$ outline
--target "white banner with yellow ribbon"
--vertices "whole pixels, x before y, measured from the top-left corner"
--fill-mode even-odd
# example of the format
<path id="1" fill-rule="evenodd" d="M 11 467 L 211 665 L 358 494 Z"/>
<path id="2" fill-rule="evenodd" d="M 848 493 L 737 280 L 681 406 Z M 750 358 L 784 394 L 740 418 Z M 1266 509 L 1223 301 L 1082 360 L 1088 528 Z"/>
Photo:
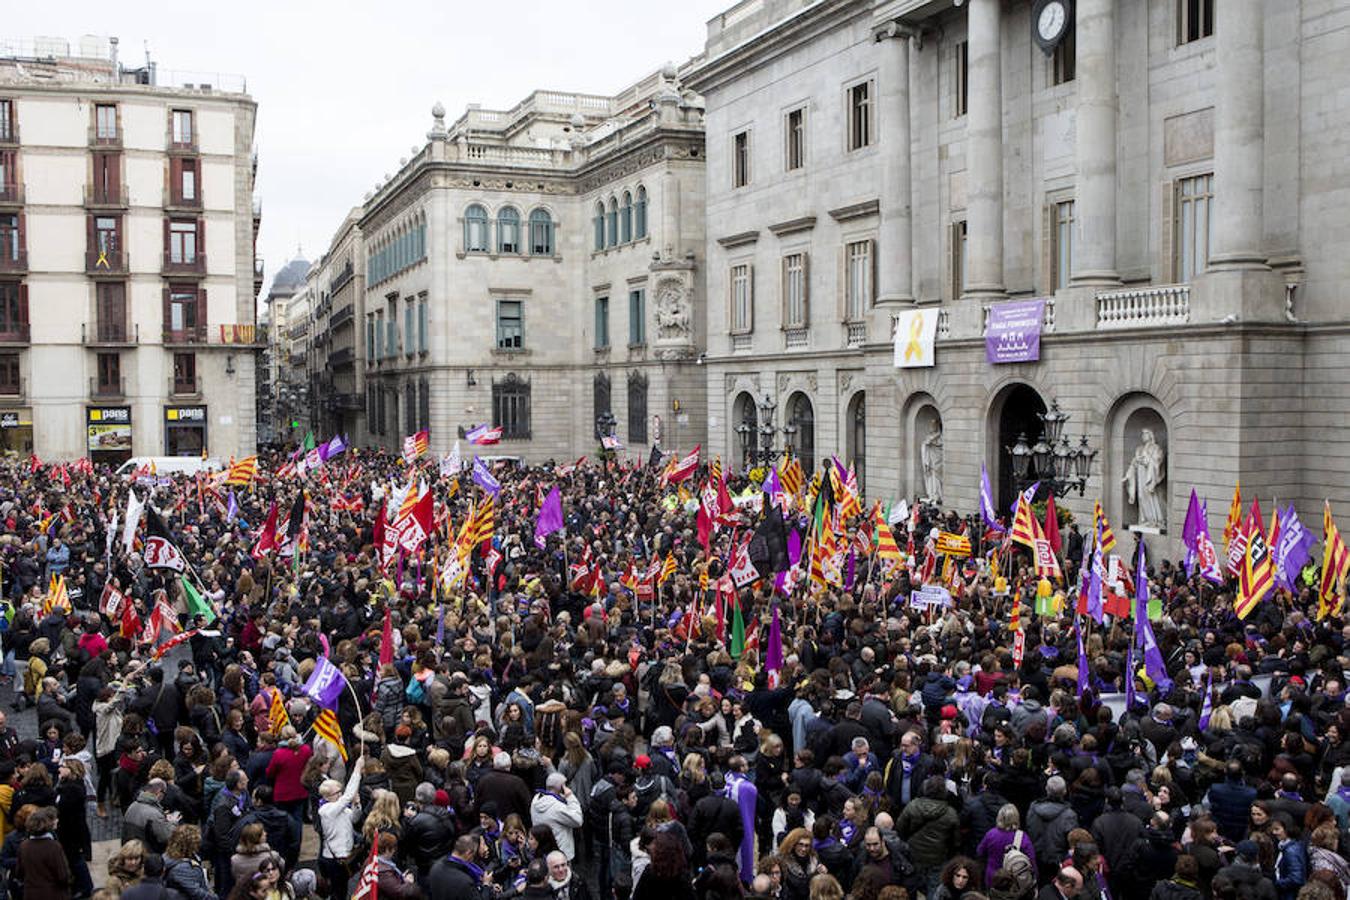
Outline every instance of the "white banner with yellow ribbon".
<path id="1" fill-rule="evenodd" d="M 894 366 L 900 368 L 931 367 L 935 365 L 934 345 L 939 311 L 935 308 L 903 311 L 898 315 L 894 339 Z"/>

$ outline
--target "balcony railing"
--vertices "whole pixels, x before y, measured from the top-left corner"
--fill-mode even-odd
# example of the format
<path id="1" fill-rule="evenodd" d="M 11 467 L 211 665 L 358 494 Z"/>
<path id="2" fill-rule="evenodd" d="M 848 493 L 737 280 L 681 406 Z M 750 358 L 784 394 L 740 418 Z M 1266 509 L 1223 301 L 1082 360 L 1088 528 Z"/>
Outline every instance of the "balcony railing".
<path id="1" fill-rule="evenodd" d="M 30 325 L 27 321 L 6 326 L 0 326 L 0 345 L 25 345 L 30 343 Z"/>
<path id="2" fill-rule="evenodd" d="M 128 192 L 125 186 L 110 187 L 101 185 L 93 185 L 85 184 L 84 189 L 84 206 L 91 208 L 101 208 L 124 209 L 129 206 Z"/>
<path id="3" fill-rule="evenodd" d="M 167 148 L 168 152 L 178 154 L 194 154 L 198 152 L 198 145 L 195 133 L 187 136 L 185 140 L 175 140 L 171 134 L 167 142 Z"/>
<path id="4" fill-rule="evenodd" d="M 196 275 L 204 275 L 206 271 L 206 253 L 197 253 L 191 256 L 183 255 L 177 255 L 171 252 L 165 252 L 163 258 L 163 264 L 162 273 L 167 276 Z"/>
<path id="5" fill-rule="evenodd" d="M 734 334 L 731 336 L 732 348 L 732 352 L 747 352 L 752 348 L 753 340 L 753 335 L 748 334 Z"/>
<path id="6" fill-rule="evenodd" d="M 850 322 L 845 325 L 846 333 L 846 346 L 849 348 L 857 348 L 862 346 L 866 343 L 867 337 L 867 326 L 865 322 Z"/>
<path id="7" fill-rule="evenodd" d="M 125 275 L 128 271 L 128 264 L 127 253 L 120 251 L 87 250 L 85 260 L 85 270 L 87 274 L 96 276 L 101 275 Z"/>
<path id="8" fill-rule="evenodd" d="M 6 247 L 0 249 L 0 272 L 9 273 L 25 273 L 28 268 L 27 250 L 21 249 L 16 252 Z"/>
<path id="9" fill-rule="evenodd" d="M 170 396 L 179 397 L 200 396 L 202 392 L 200 376 L 186 377 L 171 376 L 168 381 L 169 391 Z"/>
<path id="10" fill-rule="evenodd" d="M 199 190 L 194 197 L 185 197 L 178 191 L 165 187 L 164 194 L 164 207 L 171 209 L 181 209 L 198 210 L 202 208 L 202 198 Z"/>
<path id="11" fill-rule="evenodd" d="M 117 149 L 123 146 L 122 134 L 120 130 L 110 133 L 102 132 L 95 126 L 88 130 L 89 145 L 93 148 L 100 149 Z"/>
<path id="12" fill-rule="evenodd" d="M 20 144 L 20 135 L 19 126 L 16 121 L 8 121 L 0 120 L 0 144 Z"/>
<path id="13" fill-rule="evenodd" d="M 184 328 L 165 328 L 163 332 L 163 344 L 199 344 L 207 342 L 208 328 L 204 325 L 198 325 Z"/>
<path id="14" fill-rule="evenodd" d="M 86 345 L 134 345 L 139 343 L 139 324 L 129 327 L 127 323 L 114 321 L 101 321 L 94 323 L 82 323 L 82 343 Z"/>
<path id="15" fill-rule="evenodd" d="M 105 382 L 96 377 L 91 377 L 89 381 L 90 389 L 90 396 L 94 398 L 120 398 L 126 396 L 125 377 L 121 377 L 112 382 Z"/>
<path id="16" fill-rule="evenodd" d="M 1096 329 L 1101 330 L 1140 327 L 1171 326 L 1188 323 L 1190 315 L 1189 300 L 1191 287 L 1187 284 L 1180 284 L 1103 292 L 1096 294 L 1097 314 Z"/>
<path id="17" fill-rule="evenodd" d="M 809 346 L 809 329 L 805 327 L 789 328 L 785 330 L 785 344 L 786 348 L 803 348 Z"/>
<path id="18" fill-rule="evenodd" d="M 8 399 L 23 398 L 27 396 L 26 391 L 26 379 L 21 378 L 16 382 L 0 382 L 0 396 Z"/>
<path id="19" fill-rule="evenodd" d="M 354 348 L 349 347 L 345 347 L 332 351 L 328 358 L 328 364 L 332 367 L 343 367 L 352 365 L 355 359 Z"/>
<path id="20" fill-rule="evenodd" d="M 0 205 L 7 206 L 22 206 L 25 201 L 25 194 L 24 185 L 19 182 L 0 182 Z"/>
<path id="21" fill-rule="evenodd" d="M 349 322 L 354 318 L 354 308 L 352 304 L 347 304 L 336 311 L 330 316 L 329 325 L 330 328 L 336 328 Z"/>

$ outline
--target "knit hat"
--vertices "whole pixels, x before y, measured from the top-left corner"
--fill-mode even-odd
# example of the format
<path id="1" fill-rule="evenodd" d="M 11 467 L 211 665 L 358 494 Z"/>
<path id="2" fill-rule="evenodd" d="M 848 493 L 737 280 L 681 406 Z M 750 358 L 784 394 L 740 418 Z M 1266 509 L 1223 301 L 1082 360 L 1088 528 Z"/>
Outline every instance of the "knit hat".
<path id="1" fill-rule="evenodd" d="M 435 804 L 440 807 L 447 808 L 450 806 L 451 800 L 449 793 L 443 789 L 438 789 L 435 793 Z"/>
<path id="2" fill-rule="evenodd" d="M 649 756 L 645 754 L 639 754 L 634 761 L 634 767 L 640 770 L 645 770 L 649 768 L 651 764 L 651 760 Z"/>

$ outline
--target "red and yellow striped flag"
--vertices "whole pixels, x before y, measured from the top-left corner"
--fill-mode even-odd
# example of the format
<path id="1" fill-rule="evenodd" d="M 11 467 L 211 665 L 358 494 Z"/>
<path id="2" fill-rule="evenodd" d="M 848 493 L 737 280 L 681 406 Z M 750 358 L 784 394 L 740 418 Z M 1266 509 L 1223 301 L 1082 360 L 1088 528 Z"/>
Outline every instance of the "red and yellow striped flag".
<path id="1" fill-rule="evenodd" d="M 333 744 L 337 749 L 344 763 L 348 760 L 348 754 L 343 738 L 341 730 L 333 710 L 321 709 L 313 724 L 314 729 L 316 734 Z"/>
<path id="2" fill-rule="evenodd" d="M 805 480 L 800 462 L 795 458 L 789 458 L 780 465 L 779 472 L 780 483 L 787 494 L 794 497 L 798 495 L 802 489 Z"/>
<path id="3" fill-rule="evenodd" d="M 1239 572 L 1239 588 L 1235 603 L 1235 612 L 1239 619 L 1245 619 L 1273 587 L 1273 574 L 1269 548 L 1261 527 L 1254 514 L 1249 517 L 1245 530 L 1247 541 L 1242 567 Z"/>
<path id="4" fill-rule="evenodd" d="M 224 484 L 230 486 L 246 486 L 257 476 L 258 464 L 258 457 L 254 455 L 232 463 L 229 467 Z"/>
<path id="5" fill-rule="evenodd" d="M 676 573 L 677 564 L 672 552 L 668 552 L 667 556 L 664 561 L 658 577 L 658 584 L 663 584 Z"/>
<path id="6" fill-rule="evenodd" d="M 1012 541 L 1022 544 L 1034 552 L 1036 536 L 1039 527 L 1032 513 L 1030 505 L 1024 496 L 1019 496 L 1014 514 L 1010 536 Z"/>
<path id="7" fill-rule="evenodd" d="M 1104 554 L 1108 553 L 1117 546 L 1117 541 L 1113 531 L 1108 521 L 1100 500 L 1095 503 L 1094 510 L 1093 531 L 1096 532 L 1099 525 L 1101 530 L 1101 547 Z"/>
<path id="8" fill-rule="evenodd" d="M 280 689 L 274 686 L 268 713 L 269 729 L 275 734 L 279 734 L 284 727 L 290 723 Z"/>
<path id="9" fill-rule="evenodd" d="M 1343 602 L 1341 591 L 1342 581 L 1350 571 L 1350 552 L 1342 538 L 1332 516 L 1329 501 L 1325 501 L 1324 510 L 1324 546 L 1322 562 L 1322 575 L 1319 587 L 1319 606 L 1317 616 L 1319 621 L 1329 616 L 1340 613 Z"/>
<path id="10" fill-rule="evenodd" d="M 490 494 L 485 494 L 481 504 L 477 509 L 473 544 L 477 545 L 492 539 L 495 526 L 495 504 L 494 497 Z"/>
<path id="11" fill-rule="evenodd" d="M 1223 533 L 1225 544 L 1225 553 L 1229 553 L 1229 544 L 1242 532 L 1241 521 L 1241 504 L 1240 477 L 1235 484 L 1234 493 L 1230 504 L 1230 508 Z"/>

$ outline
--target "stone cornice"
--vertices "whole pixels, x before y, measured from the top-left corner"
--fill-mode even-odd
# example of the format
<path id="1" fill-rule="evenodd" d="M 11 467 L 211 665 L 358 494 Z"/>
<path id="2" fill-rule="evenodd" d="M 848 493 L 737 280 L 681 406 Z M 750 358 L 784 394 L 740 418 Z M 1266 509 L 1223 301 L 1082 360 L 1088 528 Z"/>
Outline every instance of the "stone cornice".
<path id="1" fill-rule="evenodd" d="M 816 221 L 816 215 L 808 215 L 769 225 L 768 229 L 776 236 L 780 237 L 807 230 L 812 229 Z"/>
<path id="2" fill-rule="evenodd" d="M 759 234 L 758 229 L 746 231 L 717 238 L 717 243 L 725 249 L 729 249 L 757 242 Z"/>
<path id="3" fill-rule="evenodd" d="M 842 222 L 877 214 L 879 210 L 879 199 L 870 199 L 830 210 L 829 215 L 837 222 Z"/>

